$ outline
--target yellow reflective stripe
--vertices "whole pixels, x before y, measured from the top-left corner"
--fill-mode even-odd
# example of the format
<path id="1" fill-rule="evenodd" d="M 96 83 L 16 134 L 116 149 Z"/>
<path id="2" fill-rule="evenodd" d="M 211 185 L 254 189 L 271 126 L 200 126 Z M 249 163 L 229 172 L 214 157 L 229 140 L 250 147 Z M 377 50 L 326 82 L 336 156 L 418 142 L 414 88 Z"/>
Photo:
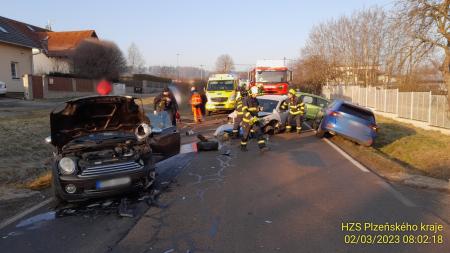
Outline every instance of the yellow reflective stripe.
<path id="1" fill-rule="evenodd" d="M 291 110 L 290 114 L 295 115 L 303 114 L 304 113 L 300 111 L 292 112 Z"/>
<path id="2" fill-rule="evenodd" d="M 248 106 L 244 106 L 242 109 L 244 110 L 248 109 Z"/>
<path id="3" fill-rule="evenodd" d="M 243 118 L 243 121 L 247 123 L 250 123 L 250 120 L 246 118 Z"/>
<path id="4" fill-rule="evenodd" d="M 237 112 L 237 115 L 243 115 L 243 112 Z"/>
<path id="5" fill-rule="evenodd" d="M 256 131 L 252 129 L 249 131 L 253 133 Z"/>
<path id="6" fill-rule="evenodd" d="M 252 115 L 248 112 L 246 112 L 245 116 L 248 117 Z"/>
<path id="7" fill-rule="evenodd" d="M 301 130 L 303 128 L 301 127 L 296 127 L 296 129 Z"/>
<path id="8" fill-rule="evenodd" d="M 241 145 L 246 145 L 248 143 L 246 142 L 241 142 Z"/>
<path id="9" fill-rule="evenodd" d="M 259 144 L 265 143 L 265 140 L 259 140 L 258 143 Z"/>
<path id="10" fill-rule="evenodd" d="M 287 129 L 290 129 L 292 127 L 290 126 L 286 126 Z"/>
<path id="11" fill-rule="evenodd" d="M 259 109 L 255 107 L 251 107 L 249 108 L 248 109 L 248 110 L 253 112 L 258 110 Z"/>

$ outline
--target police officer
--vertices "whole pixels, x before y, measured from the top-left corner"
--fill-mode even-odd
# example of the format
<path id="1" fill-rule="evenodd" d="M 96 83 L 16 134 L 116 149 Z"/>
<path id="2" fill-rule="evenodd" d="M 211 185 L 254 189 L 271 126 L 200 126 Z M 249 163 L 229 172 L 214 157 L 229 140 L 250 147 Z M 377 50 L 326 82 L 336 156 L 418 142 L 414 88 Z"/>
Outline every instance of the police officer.
<path id="1" fill-rule="evenodd" d="M 261 151 L 267 150 L 265 141 L 261 127 L 261 124 L 257 116 L 259 111 L 260 111 L 260 107 L 257 99 L 256 98 L 258 94 L 258 88 L 255 86 L 250 89 L 250 95 L 245 98 L 243 102 L 243 109 L 242 107 L 243 115 L 242 123 L 243 127 L 243 135 L 241 139 L 241 151 L 247 151 L 247 143 L 250 136 L 252 129 L 258 141 L 258 145 Z"/>
<path id="2" fill-rule="evenodd" d="M 285 110 L 289 108 L 289 113 L 286 125 L 286 130 L 287 132 L 291 132 L 294 121 L 295 121 L 297 133 L 300 134 L 302 128 L 303 116 L 305 112 L 305 106 L 303 102 L 296 96 L 296 92 L 294 89 L 290 89 L 288 95 L 288 99 L 282 104 L 281 108 Z"/>
<path id="3" fill-rule="evenodd" d="M 240 125 L 242 121 L 243 117 L 243 102 L 246 98 L 248 94 L 247 89 L 246 91 L 245 87 L 241 87 L 239 92 L 240 96 L 237 97 L 236 100 L 235 106 L 236 116 L 234 120 L 233 131 L 233 136 L 234 138 L 238 138 L 239 134 Z"/>

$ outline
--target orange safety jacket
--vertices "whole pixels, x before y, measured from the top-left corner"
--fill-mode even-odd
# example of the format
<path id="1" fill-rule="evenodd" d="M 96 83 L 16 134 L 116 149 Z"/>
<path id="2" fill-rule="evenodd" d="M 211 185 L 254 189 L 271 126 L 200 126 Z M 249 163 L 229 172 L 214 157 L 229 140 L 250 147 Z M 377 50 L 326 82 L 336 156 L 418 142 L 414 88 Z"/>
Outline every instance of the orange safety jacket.
<path id="1" fill-rule="evenodd" d="M 197 106 L 201 104 L 202 104 L 202 100 L 200 94 L 196 93 L 192 94 L 191 98 L 191 102 L 190 100 L 192 106 Z"/>

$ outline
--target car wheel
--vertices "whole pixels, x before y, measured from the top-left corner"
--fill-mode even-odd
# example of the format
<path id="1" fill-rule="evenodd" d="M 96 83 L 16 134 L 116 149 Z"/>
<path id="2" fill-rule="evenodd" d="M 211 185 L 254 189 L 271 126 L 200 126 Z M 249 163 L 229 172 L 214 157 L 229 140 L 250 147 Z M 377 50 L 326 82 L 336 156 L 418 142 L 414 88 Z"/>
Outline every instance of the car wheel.
<path id="1" fill-rule="evenodd" d="M 323 129 L 322 131 L 321 124 L 322 126 L 322 121 L 320 121 L 320 122 L 317 127 L 317 128 L 312 127 L 315 129 L 316 129 L 316 133 L 315 135 L 319 138 L 323 138 L 326 133 Z"/>

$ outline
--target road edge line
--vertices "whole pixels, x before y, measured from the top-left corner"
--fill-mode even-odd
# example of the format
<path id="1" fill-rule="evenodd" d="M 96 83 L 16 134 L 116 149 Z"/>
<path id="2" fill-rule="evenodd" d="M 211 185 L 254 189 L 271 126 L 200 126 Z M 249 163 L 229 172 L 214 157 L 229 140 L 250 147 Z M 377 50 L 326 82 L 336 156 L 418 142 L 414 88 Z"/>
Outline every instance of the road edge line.
<path id="1" fill-rule="evenodd" d="M 327 139 L 326 138 L 322 138 L 322 140 L 326 142 L 328 144 L 340 154 L 363 172 L 370 172 L 370 170 L 352 157 L 347 153 L 339 147 Z M 304 124 L 312 130 L 315 131 L 308 123 L 304 122 Z"/>
<path id="2" fill-rule="evenodd" d="M 330 141 L 330 140 L 323 138 L 323 142 L 324 141 L 328 144 L 345 158 L 362 171 L 365 172 L 370 172 L 370 170 L 363 165 L 352 157 L 339 147 Z"/>
<path id="3" fill-rule="evenodd" d="M 45 200 L 25 210 L 20 213 L 13 216 L 0 223 L 0 230 L 13 223 L 27 215 L 44 206 L 48 204 L 54 200 L 54 198 L 52 197 L 50 198 Z"/>

